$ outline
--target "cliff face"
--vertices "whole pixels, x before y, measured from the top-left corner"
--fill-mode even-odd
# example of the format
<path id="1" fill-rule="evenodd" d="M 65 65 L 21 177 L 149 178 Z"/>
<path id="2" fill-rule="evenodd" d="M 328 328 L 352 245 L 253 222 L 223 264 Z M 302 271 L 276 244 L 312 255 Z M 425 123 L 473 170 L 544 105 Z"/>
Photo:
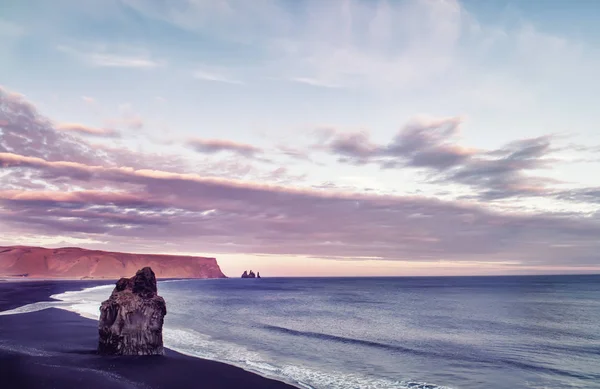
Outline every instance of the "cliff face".
<path id="1" fill-rule="evenodd" d="M 157 278 L 225 278 L 215 258 L 187 256 L 132 254 L 73 248 L 48 249 L 39 247 L 17 246 L 4 247 L 0 245 L 0 276 L 20 276 L 25 275 L 29 278 L 100 278 L 116 279 L 135 273 L 139 268 L 150 267 L 154 270 Z"/>
<path id="2" fill-rule="evenodd" d="M 105 355 L 163 355 L 164 351 L 163 346 L 162 330 L 165 316 L 167 312 L 164 299 L 158 295 L 155 275 L 151 268 L 146 267 L 136 272 L 135 276 L 131 278 L 123 278 L 118 281 L 109 299 L 103 302 L 100 308 L 98 353 Z"/>

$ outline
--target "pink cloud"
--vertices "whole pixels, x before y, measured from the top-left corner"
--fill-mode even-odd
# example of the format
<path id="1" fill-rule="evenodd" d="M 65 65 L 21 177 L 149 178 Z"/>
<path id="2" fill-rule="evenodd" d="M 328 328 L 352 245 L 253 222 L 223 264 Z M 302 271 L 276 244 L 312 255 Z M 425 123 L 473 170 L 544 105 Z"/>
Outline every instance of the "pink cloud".
<path id="1" fill-rule="evenodd" d="M 87 135 L 92 136 L 113 138 L 120 137 L 120 133 L 114 129 L 106 128 L 101 128 L 88 126 L 78 123 L 61 123 L 55 126 L 58 131 L 77 133 L 83 135 Z"/>

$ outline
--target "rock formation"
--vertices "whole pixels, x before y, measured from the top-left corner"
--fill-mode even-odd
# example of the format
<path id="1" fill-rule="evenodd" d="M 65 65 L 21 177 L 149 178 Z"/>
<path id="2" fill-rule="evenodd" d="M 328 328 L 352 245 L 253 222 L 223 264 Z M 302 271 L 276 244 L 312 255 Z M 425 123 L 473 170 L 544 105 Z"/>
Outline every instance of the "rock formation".
<path id="1" fill-rule="evenodd" d="M 226 278 L 222 272 L 215 258 L 191 256 L 160 255 L 154 254 L 134 254 L 82 249 L 73 247 L 52 249 L 26 246 L 12 246 L 0 247 L 0 276 L 24 276 L 28 278 L 37 278 L 110 279 L 118 279 L 125 276 L 129 276 L 139 269 L 145 267 L 151 267 L 155 272 L 157 278 Z"/>
<path id="2" fill-rule="evenodd" d="M 257 274 L 256 278 L 261 278 L 260 273 L 261 272 L 257 272 Z"/>
<path id="3" fill-rule="evenodd" d="M 163 345 L 162 330 L 166 308 L 165 300 L 157 294 L 156 276 L 149 266 L 137 271 L 135 276 L 131 278 L 121 278 L 117 283 L 109 299 L 102 303 L 100 309 L 98 353 L 105 355 L 160 355 L 164 354 Z"/>
<path id="4" fill-rule="evenodd" d="M 246 272 L 245 270 L 241 277 L 242 278 L 256 278 L 256 276 L 255 274 L 251 269 L 248 274 L 247 270 Z"/>

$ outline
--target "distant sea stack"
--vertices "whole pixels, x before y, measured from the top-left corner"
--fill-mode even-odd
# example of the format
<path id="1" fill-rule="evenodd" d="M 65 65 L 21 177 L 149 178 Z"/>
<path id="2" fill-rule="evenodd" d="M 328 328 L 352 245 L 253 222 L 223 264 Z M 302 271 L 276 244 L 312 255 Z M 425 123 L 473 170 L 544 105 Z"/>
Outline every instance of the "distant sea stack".
<path id="1" fill-rule="evenodd" d="M 63 248 L 51 249 L 38 247 L 20 246 L 0 246 L 0 276 L 9 277 L 44 278 L 97 279 L 117 279 L 134 274 L 138 268 L 151 267 L 154 271 L 157 278 L 227 278 L 222 272 L 215 258 L 192 256 L 160 255 L 154 254 L 133 254 L 76 248 Z"/>
<path id="2" fill-rule="evenodd" d="M 248 271 L 244 271 L 244 272 L 241 277 L 242 278 L 261 278 L 260 273 L 259 271 L 256 275 L 251 269 L 248 273 Z"/>
<path id="3" fill-rule="evenodd" d="M 121 278 L 117 283 L 109 299 L 103 302 L 100 308 L 98 353 L 104 355 L 164 355 L 162 332 L 164 317 L 167 313 L 165 300 L 157 294 L 157 287 L 155 274 L 149 266 L 137 271 L 135 276 L 131 278 Z"/>

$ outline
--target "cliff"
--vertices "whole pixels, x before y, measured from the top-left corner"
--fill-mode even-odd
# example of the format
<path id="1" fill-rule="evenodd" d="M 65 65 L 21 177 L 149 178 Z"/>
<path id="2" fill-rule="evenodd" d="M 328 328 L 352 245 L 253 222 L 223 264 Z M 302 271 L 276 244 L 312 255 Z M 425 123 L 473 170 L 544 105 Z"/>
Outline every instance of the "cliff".
<path id="1" fill-rule="evenodd" d="M 118 281 L 109 299 L 103 302 L 100 308 L 98 353 L 105 355 L 164 355 L 162 331 L 165 316 L 167 312 L 165 300 L 157 294 L 157 287 L 155 275 L 151 268 L 146 267 L 137 271 L 135 276 L 131 278 L 123 278 Z"/>
<path id="2" fill-rule="evenodd" d="M 188 256 L 146 254 L 136 254 L 90 250 L 79 248 L 64 248 L 50 249 L 38 247 L 20 246 L 0 247 L 0 276 L 21 276 L 29 278 L 64 278 L 117 279 L 134 273 L 139 269 L 150 266 L 154 271 L 157 278 L 227 278 L 222 272 L 215 258 Z"/>

